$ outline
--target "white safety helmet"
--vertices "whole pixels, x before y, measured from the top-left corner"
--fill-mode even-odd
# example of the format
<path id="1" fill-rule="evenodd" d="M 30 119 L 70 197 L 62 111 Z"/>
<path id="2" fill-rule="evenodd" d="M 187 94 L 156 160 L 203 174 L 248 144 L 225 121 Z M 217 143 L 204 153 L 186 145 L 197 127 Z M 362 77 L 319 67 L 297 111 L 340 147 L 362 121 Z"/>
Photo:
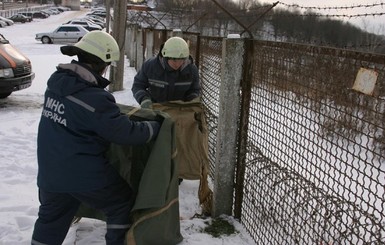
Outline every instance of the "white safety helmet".
<path id="1" fill-rule="evenodd" d="M 120 56 L 119 46 L 115 40 L 111 35 L 106 32 L 102 31 L 98 31 L 94 30 L 96 31 L 91 31 L 84 35 L 83 38 L 74 45 L 70 46 L 65 46 L 61 47 L 61 51 L 63 54 L 71 56 L 81 54 L 82 51 L 93 55 L 99 58 L 104 62 L 107 63 L 119 60 Z"/>
<path id="2" fill-rule="evenodd" d="M 177 58 L 175 59 L 183 58 L 187 58 L 189 55 L 189 48 L 187 42 L 183 39 L 179 37 L 171 37 L 166 41 L 162 50 L 162 53 L 163 57 L 170 58 Z"/>

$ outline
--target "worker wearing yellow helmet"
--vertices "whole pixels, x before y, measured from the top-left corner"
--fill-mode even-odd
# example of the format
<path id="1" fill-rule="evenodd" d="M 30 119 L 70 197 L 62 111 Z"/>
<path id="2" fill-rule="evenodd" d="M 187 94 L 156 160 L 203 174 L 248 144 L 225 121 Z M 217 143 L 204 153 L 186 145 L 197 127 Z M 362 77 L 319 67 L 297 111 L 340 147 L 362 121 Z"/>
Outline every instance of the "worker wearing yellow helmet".
<path id="1" fill-rule="evenodd" d="M 62 244 L 81 203 L 104 213 L 107 225 L 107 231 L 105 236 L 107 244 L 125 244 L 125 235 L 130 226 L 129 216 L 135 199 L 133 192 L 127 182 L 122 179 L 115 168 L 108 161 L 106 154 L 110 144 L 114 143 L 123 145 L 144 144 L 153 139 L 158 133 L 160 125 L 155 121 L 133 122 L 126 115 L 122 114 L 113 97 L 105 88 L 110 82 L 102 76 L 108 66 L 114 61 L 118 61 L 120 55 L 118 46 L 114 38 L 108 33 L 101 31 L 88 32 L 77 44 L 61 47 L 61 52 L 66 55 L 77 56 L 78 60 L 74 60 L 68 64 L 59 64 L 56 71 L 52 74 L 47 83 L 42 112 L 39 124 L 37 142 L 38 174 L 37 180 L 40 204 L 38 218 L 35 223 L 31 244 Z"/>
<path id="2" fill-rule="evenodd" d="M 171 37 L 162 46 L 158 55 L 145 61 L 140 69 L 134 78 L 134 82 L 132 88 L 133 96 L 142 108 L 152 108 L 152 102 L 160 103 L 168 101 L 178 100 L 189 101 L 199 96 L 201 88 L 200 87 L 198 70 L 192 59 L 187 42 L 182 37 Z"/>

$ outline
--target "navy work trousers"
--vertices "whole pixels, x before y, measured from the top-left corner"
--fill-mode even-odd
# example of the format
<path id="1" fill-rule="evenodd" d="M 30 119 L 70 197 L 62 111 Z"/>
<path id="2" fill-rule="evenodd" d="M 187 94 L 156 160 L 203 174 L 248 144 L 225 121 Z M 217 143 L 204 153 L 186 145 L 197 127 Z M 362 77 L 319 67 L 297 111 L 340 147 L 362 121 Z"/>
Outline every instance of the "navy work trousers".
<path id="1" fill-rule="evenodd" d="M 130 227 L 129 218 L 130 212 L 133 206 L 134 200 L 131 188 L 122 178 L 117 178 L 115 183 L 102 189 L 93 191 L 72 193 L 59 193 L 47 192 L 40 189 L 39 194 L 40 205 L 39 209 L 38 218 L 35 223 L 31 244 L 36 245 L 59 245 L 63 242 L 81 203 L 103 212 L 107 218 L 107 231 L 105 237 L 107 245 L 123 245 L 125 240 L 125 234 Z"/>

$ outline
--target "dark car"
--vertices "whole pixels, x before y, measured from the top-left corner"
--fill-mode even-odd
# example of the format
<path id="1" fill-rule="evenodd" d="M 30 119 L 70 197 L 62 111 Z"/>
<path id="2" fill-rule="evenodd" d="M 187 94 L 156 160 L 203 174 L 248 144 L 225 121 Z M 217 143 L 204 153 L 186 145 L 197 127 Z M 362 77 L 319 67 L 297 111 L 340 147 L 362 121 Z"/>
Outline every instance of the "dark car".
<path id="1" fill-rule="evenodd" d="M 26 16 L 26 17 L 31 19 L 32 22 L 33 18 L 33 12 L 18 12 L 18 14 L 22 14 L 22 15 Z"/>
<path id="2" fill-rule="evenodd" d="M 0 99 L 8 97 L 12 92 L 16 91 L 30 87 L 35 76 L 35 74 L 32 70 L 32 66 L 30 60 L 11 45 L 9 41 L 0 33 Z"/>
<path id="3" fill-rule="evenodd" d="M 22 22 L 20 23 L 31 22 L 32 20 L 32 18 L 26 16 L 22 14 L 16 14 L 8 18 L 15 22 Z"/>
<path id="4" fill-rule="evenodd" d="M 35 18 L 44 19 L 49 17 L 49 15 L 43 12 L 37 11 L 39 12 L 34 12 L 32 13 L 32 17 Z"/>

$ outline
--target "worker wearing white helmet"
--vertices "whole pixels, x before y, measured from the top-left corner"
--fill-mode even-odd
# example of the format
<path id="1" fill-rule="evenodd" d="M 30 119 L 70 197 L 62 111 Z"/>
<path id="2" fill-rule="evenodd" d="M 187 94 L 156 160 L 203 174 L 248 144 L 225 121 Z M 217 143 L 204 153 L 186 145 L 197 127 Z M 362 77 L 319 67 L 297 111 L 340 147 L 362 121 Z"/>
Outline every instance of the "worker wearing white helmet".
<path id="1" fill-rule="evenodd" d="M 127 182 L 122 179 L 115 168 L 108 161 L 106 154 L 110 144 L 114 143 L 123 145 L 144 144 L 155 138 L 160 128 L 159 122 L 153 121 L 134 122 L 120 112 L 114 98 L 105 88 L 110 82 L 102 76 L 108 66 L 113 62 L 119 60 L 119 48 L 113 37 L 104 31 L 93 31 L 88 33 L 75 45 L 61 47 L 61 52 L 66 55 L 78 57 L 78 61 L 74 60 L 68 64 L 59 64 L 56 71 L 52 74 L 47 83 L 43 108 L 38 130 L 37 148 L 38 164 L 38 171 L 37 184 L 39 188 L 39 199 L 41 203 L 32 238 L 32 244 L 62 244 L 81 203 L 103 212 L 106 217 L 107 229 L 105 238 L 107 244 L 124 244 L 125 235 L 130 226 L 129 216 L 134 202 L 134 195 Z"/>
<path id="2" fill-rule="evenodd" d="M 152 103 L 155 102 L 160 103 L 168 101 L 178 100 L 189 101 L 199 96 L 201 88 L 200 87 L 198 70 L 192 60 L 187 42 L 183 38 L 177 37 L 170 37 L 164 44 L 159 53 L 156 57 L 151 58 L 144 62 L 141 68 L 134 78 L 134 82 L 132 88 L 133 95 L 142 108 L 152 108 Z"/>

